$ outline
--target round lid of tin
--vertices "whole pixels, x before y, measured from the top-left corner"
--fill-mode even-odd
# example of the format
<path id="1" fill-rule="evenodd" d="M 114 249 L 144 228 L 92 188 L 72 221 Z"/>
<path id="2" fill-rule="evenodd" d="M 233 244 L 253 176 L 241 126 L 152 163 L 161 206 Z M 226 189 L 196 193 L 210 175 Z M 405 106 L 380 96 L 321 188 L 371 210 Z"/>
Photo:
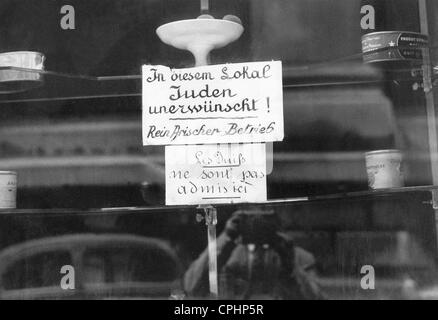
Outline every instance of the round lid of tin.
<path id="1" fill-rule="evenodd" d="M 386 150 L 378 150 L 366 152 L 365 155 L 368 156 L 380 154 L 387 154 L 394 153 L 401 154 L 401 151 L 396 149 L 388 149 Z"/>

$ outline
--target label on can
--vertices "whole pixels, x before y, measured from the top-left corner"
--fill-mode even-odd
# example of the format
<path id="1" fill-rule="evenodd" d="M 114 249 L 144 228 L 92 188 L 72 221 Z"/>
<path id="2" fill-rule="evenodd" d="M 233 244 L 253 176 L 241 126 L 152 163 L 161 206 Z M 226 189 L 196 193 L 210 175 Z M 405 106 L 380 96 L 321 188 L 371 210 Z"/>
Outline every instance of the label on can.
<path id="1" fill-rule="evenodd" d="M 404 186 L 404 176 L 402 166 L 402 154 L 396 150 L 384 150 L 371 152 L 366 154 L 366 165 L 368 178 L 368 182 L 370 189 L 377 189 L 398 188 Z"/>
<path id="2" fill-rule="evenodd" d="M 421 49 L 386 49 L 388 50 L 367 53 L 363 55 L 363 59 L 365 63 L 381 62 L 386 61 L 422 61 L 423 55 Z"/>
<path id="3" fill-rule="evenodd" d="M 16 204 L 17 182 L 17 173 L 13 172 L 0 171 L 0 209 L 16 208 Z"/>

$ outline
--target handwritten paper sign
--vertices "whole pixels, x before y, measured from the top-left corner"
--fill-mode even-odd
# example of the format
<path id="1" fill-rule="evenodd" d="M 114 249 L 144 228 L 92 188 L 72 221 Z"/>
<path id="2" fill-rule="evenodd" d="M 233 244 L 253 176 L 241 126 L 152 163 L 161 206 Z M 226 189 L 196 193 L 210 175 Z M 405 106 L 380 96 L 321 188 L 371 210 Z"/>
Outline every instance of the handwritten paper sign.
<path id="1" fill-rule="evenodd" d="M 143 65 L 143 145 L 168 145 L 222 143 L 267 142 L 282 141 L 284 136 L 282 80 L 282 62 L 276 62 L 256 62 L 207 66 L 185 69 L 173 69 L 163 66 Z"/>
<path id="2" fill-rule="evenodd" d="M 201 145 L 179 146 L 167 146 L 165 153 L 166 187 L 166 205 L 188 205 L 230 203 L 255 202 L 265 201 L 267 197 L 266 182 L 266 152 L 264 144 L 233 144 L 231 145 Z"/>

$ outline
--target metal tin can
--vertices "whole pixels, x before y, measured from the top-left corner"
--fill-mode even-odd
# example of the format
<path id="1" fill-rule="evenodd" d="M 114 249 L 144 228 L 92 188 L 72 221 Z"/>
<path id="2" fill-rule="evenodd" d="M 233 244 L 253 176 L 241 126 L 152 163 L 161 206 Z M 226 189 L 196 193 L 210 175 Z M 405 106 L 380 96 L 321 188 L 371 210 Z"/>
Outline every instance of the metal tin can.
<path id="1" fill-rule="evenodd" d="M 25 91 L 41 86 L 43 83 L 43 78 L 41 74 L 35 71 L 44 70 L 45 57 L 42 53 L 29 51 L 16 51 L 10 52 L 0 53 L 0 94 L 13 93 Z M 5 67 L 13 67 L 25 69 L 32 69 L 28 71 L 8 69 Z"/>
<path id="2" fill-rule="evenodd" d="M 368 152 L 365 154 L 366 162 L 366 166 L 368 178 L 368 182 L 370 189 L 377 189 L 398 188 L 404 186 L 404 177 L 402 165 L 402 153 L 398 150 L 378 150 L 376 151 Z"/>
<path id="3" fill-rule="evenodd" d="M 369 63 L 381 62 L 402 61 L 417 63 L 421 63 L 423 58 L 422 49 L 428 47 L 428 36 L 420 33 L 399 31 L 383 31 L 379 32 L 373 32 L 362 36 L 362 49 L 364 62 Z"/>
<path id="4" fill-rule="evenodd" d="M 0 209 L 5 209 L 16 208 L 16 204 L 17 182 L 17 173 L 12 171 L 0 171 Z"/>

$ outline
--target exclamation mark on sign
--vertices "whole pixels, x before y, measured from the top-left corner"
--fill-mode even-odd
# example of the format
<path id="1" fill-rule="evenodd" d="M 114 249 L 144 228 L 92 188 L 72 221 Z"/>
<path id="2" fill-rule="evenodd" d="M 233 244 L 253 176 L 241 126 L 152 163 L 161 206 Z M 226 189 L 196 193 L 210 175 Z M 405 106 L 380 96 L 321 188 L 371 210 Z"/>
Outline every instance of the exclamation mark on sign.
<path id="1" fill-rule="evenodd" d="M 267 112 L 270 113 L 270 97 L 268 97 L 266 98 L 267 102 Z"/>

